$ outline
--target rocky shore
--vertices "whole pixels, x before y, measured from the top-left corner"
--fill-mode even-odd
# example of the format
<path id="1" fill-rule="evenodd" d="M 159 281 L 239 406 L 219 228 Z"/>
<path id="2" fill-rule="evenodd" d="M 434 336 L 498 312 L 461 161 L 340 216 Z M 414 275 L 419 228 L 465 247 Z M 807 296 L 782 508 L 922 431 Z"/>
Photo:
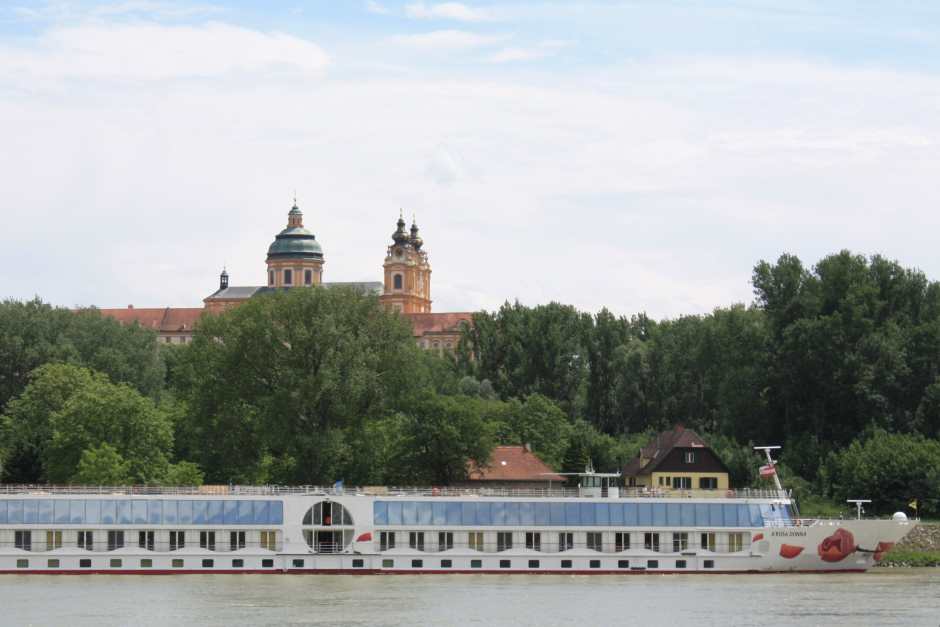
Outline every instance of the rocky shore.
<path id="1" fill-rule="evenodd" d="M 940 567 L 940 523 L 934 522 L 930 523 L 921 523 L 906 537 L 893 548 L 877 566 L 881 567 L 893 568 L 898 567 Z"/>

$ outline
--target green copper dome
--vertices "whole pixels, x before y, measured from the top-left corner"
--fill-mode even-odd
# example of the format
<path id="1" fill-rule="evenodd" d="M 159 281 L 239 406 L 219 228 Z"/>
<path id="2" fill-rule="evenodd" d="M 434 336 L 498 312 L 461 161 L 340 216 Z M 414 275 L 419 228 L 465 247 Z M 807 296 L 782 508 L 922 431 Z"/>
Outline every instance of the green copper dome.
<path id="1" fill-rule="evenodd" d="M 268 258 L 280 258 L 323 259 L 323 252 L 313 233 L 304 228 L 302 222 L 302 213 L 295 203 L 288 215 L 289 217 L 288 226 L 277 235 L 273 243 L 268 247 Z"/>

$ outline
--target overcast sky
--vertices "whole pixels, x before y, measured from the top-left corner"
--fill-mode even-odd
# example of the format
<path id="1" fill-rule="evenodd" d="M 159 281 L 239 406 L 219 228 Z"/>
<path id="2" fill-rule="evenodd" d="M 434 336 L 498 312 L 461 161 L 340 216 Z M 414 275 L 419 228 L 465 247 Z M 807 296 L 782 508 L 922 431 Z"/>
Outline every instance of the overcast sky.
<path id="1" fill-rule="evenodd" d="M 0 7 L 0 298 L 40 298 L 62 306 L 196 306 L 215 289 L 224 263 L 235 286 L 263 284 L 266 248 L 285 223 L 294 192 L 326 255 L 326 281 L 377 280 L 399 210 L 416 215 L 431 259 L 434 311 L 491 309 L 510 299 L 533 305 L 555 300 L 593 311 L 605 306 L 625 316 L 642 310 L 657 318 L 710 312 L 714 307 L 752 301 L 751 270 L 757 261 L 793 252 L 809 264 L 844 247 L 865 255 L 880 253 L 940 278 L 940 2 L 707 1 L 474 3 L 244 0 L 218 3 L 150 0 L 37 2 L 6 0 Z"/>

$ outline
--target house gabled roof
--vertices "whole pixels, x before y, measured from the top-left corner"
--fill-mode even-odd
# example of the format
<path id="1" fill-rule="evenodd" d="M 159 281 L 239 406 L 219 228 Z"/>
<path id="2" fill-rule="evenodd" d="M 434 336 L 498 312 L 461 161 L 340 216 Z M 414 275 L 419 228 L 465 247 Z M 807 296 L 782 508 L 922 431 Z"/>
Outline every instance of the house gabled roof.
<path id="1" fill-rule="evenodd" d="M 431 334 L 442 334 L 459 333 L 462 321 L 472 325 L 473 312 L 449 312 L 447 313 L 406 313 L 402 315 L 412 322 L 413 334 L 416 338 Z"/>
<path id="2" fill-rule="evenodd" d="M 625 465 L 622 472 L 623 476 L 632 476 L 645 475 L 654 471 L 667 457 L 670 452 L 677 448 L 709 448 L 702 438 L 693 430 L 678 425 L 672 429 L 660 433 L 642 448 L 638 456 Z M 715 458 L 724 466 L 716 454 Z"/>
<path id="3" fill-rule="evenodd" d="M 497 446 L 493 450 L 487 465 L 481 467 L 473 460 L 468 461 L 468 478 L 473 481 L 522 481 L 563 482 L 567 479 L 561 475 L 555 474 L 553 470 L 533 453 L 523 446 Z"/>
<path id="4" fill-rule="evenodd" d="M 101 315 L 112 318 L 125 325 L 136 323 L 143 327 L 160 332 L 171 332 L 192 331 L 196 323 L 206 309 L 200 308 L 135 308 L 130 306 L 126 308 L 114 308 L 98 309 Z"/>

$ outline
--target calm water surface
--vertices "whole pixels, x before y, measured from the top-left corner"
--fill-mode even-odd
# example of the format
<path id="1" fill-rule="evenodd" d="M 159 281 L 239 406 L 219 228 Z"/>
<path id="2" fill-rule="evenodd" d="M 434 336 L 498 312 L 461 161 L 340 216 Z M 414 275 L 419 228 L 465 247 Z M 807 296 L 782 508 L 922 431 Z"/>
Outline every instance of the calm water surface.
<path id="1" fill-rule="evenodd" d="M 692 625 L 853 625 L 922 625 L 940 627 L 940 569 L 906 569 L 847 575 L 547 576 L 424 575 L 420 576 L 282 576 L 260 575 L 118 576 L 0 576 L 0 625 L 49 625 L 75 627 L 107 625 L 294 625 L 317 624 L 344 626 L 381 625 L 403 627 L 430 625 L 531 625 L 569 627 L 642 624 L 681 627 Z"/>

